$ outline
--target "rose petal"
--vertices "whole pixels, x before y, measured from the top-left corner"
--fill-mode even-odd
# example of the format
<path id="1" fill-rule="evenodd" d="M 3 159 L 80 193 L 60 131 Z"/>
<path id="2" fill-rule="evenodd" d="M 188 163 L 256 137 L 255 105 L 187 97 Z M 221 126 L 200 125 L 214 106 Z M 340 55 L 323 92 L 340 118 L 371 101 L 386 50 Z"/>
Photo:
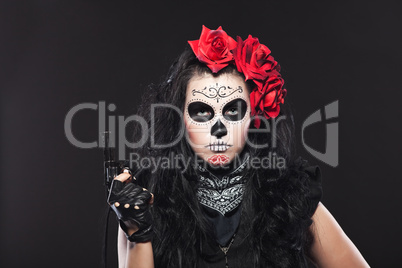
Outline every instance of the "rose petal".
<path id="1" fill-rule="evenodd" d="M 256 113 L 255 107 L 257 106 L 256 101 L 256 97 L 259 97 L 255 95 L 258 93 L 255 91 L 254 91 L 250 93 L 250 102 L 251 110 L 251 114 L 253 117 Z"/>
<path id="2" fill-rule="evenodd" d="M 264 96 L 263 105 L 265 107 L 267 107 L 272 106 L 276 98 L 277 94 L 278 93 L 274 90 L 270 92 Z"/>
<path id="3" fill-rule="evenodd" d="M 259 117 L 257 115 L 254 120 L 254 125 L 258 130 L 260 127 L 261 121 Z"/>
<path id="4" fill-rule="evenodd" d="M 276 107 L 269 109 L 271 110 L 265 111 L 265 114 L 270 118 L 276 118 L 279 114 L 280 110 L 280 106 L 278 104 Z"/>
<path id="5" fill-rule="evenodd" d="M 213 64 L 208 64 L 206 65 L 210 68 L 213 73 L 218 73 L 219 71 L 229 65 L 227 64 L 218 64 L 215 62 L 211 63 Z"/>
<path id="6" fill-rule="evenodd" d="M 197 55 L 196 51 L 197 53 L 199 48 L 199 47 L 198 43 L 199 45 L 199 40 L 195 40 L 193 41 L 188 41 L 188 42 L 190 45 L 194 53 Z"/>

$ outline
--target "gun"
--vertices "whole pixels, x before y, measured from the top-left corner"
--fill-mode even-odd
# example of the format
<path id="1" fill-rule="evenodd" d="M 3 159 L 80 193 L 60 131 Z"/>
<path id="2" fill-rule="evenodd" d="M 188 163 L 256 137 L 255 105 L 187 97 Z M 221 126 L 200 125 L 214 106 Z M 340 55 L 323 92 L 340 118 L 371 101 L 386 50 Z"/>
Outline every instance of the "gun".
<path id="1" fill-rule="evenodd" d="M 104 152 L 104 184 L 106 187 L 109 192 L 109 190 L 113 179 L 121 173 L 124 167 L 127 167 L 128 161 L 116 161 L 115 158 L 115 150 L 114 148 L 110 146 L 110 131 L 105 131 L 107 132 L 103 132 Z"/>

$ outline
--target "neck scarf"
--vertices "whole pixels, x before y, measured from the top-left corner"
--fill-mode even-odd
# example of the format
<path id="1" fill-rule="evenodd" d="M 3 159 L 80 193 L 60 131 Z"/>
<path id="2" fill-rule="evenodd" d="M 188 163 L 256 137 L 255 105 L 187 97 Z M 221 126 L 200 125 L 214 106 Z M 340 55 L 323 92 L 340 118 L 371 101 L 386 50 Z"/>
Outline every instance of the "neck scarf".
<path id="1" fill-rule="evenodd" d="M 223 216 L 237 208 L 242 200 L 246 181 L 243 175 L 243 172 L 247 166 L 248 156 L 247 156 L 243 163 L 230 173 L 219 178 L 200 165 L 196 166 L 199 174 L 198 179 L 197 198 L 201 204 L 220 213 Z"/>

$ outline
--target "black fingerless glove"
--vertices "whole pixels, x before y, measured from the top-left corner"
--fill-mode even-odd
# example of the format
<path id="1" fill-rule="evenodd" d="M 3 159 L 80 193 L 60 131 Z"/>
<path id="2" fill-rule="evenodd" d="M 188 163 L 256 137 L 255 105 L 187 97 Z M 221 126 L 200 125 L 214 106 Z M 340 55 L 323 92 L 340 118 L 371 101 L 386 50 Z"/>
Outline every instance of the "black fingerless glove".
<path id="1" fill-rule="evenodd" d="M 126 184 L 118 180 L 113 180 L 109 193 L 108 202 L 110 206 L 114 211 L 118 217 L 121 228 L 125 233 L 129 241 L 134 242 L 146 242 L 151 240 L 153 235 L 152 224 L 152 217 L 149 208 L 149 203 L 152 197 L 151 193 L 147 190 L 135 184 L 130 182 Z M 127 227 L 123 221 L 132 221 L 136 223 L 139 229 L 130 236 L 127 231 Z M 120 205 L 116 207 L 114 202 L 118 202 Z M 128 209 L 124 206 L 128 204 Z"/>

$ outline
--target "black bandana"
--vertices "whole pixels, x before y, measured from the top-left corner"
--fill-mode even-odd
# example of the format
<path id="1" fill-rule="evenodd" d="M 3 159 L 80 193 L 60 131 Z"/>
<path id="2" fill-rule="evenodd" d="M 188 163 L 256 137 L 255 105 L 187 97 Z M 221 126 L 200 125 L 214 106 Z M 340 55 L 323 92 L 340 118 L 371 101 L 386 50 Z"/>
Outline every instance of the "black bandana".
<path id="1" fill-rule="evenodd" d="M 247 164 L 248 158 L 247 156 L 244 162 L 232 172 L 219 178 L 211 173 L 206 169 L 198 165 L 199 177 L 199 186 L 197 190 L 197 197 L 200 203 L 201 204 L 218 212 L 223 215 L 237 208 L 241 202 L 243 197 L 245 180 L 243 174 L 243 172 Z"/>

